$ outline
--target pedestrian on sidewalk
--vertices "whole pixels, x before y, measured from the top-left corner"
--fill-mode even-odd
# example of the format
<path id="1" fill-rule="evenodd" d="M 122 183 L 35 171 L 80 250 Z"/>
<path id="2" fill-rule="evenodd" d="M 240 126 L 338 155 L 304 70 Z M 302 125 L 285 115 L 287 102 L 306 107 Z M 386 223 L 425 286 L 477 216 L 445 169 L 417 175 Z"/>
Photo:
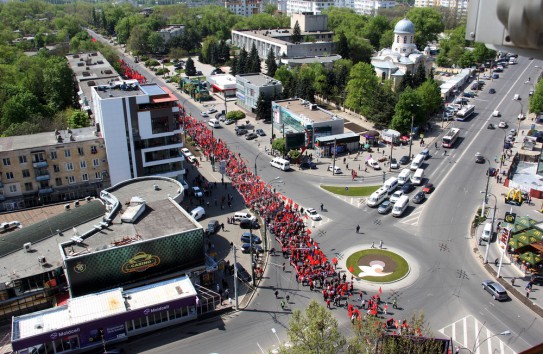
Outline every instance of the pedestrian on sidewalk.
<path id="1" fill-rule="evenodd" d="M 394 299 L 393 302 L 393 308 L 396 309 L 397 309 L 397 299 Z"/>
<path id="2" fill-rule="evenodd" d="M 285 306 L 285 301 L 283 300 L 282 299 L 280 304 L 282 309 L 284 310 Z"/>
<path id="3" fill-rule="evenodd" d="M 379 247 L 381 250 L 383 247 L 383 242 L 384 241 L 380 240 Z"/>
<path id="4" fill-rule="evenodd" d="M 383 312 L 385 316 L 386 314 L 387 316 L 388 305 L 389 304 L 385 303 Z"/>
<path id="5" fill-rule="evenodd" d="M 530 295 L 531 290 L 532 289 L 528 288 L 526 290 L 526 298 L 529 298 L 529 293 Z"/>
<path id="6" fill-rule="evenodd" d="M 372 242 L 371 248 L 375 248 L 374 242 Z"/>
<path id="7" fill-rule="evenodd" d="M 360 226 L 358 224 L 356 227 L 356 233 L 358 234 L 360 230 Z"/>
<path id="8" fill-rule="evenodd" d="M 285 272 L 285 267 L 286 267 L 284 262 L 282 265 L 283 272 Z"/>
<path id="9" fill-rule="evenodd" d="M 515 286 L 515 283 L 516 277 L 513 277 L 511 280 L 512 287 L 513 286 Z"/>
<path id="10" fill-rule="evenodd" d="M 278 296 L 279 293 L 277 289 L 274 293 L 277 300 Z"/>

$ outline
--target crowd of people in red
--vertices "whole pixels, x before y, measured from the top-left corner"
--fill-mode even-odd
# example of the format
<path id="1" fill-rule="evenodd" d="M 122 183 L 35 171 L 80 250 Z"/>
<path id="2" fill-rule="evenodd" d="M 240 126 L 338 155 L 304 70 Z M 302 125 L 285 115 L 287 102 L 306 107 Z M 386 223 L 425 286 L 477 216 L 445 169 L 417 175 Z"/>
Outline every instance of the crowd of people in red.
<path id="1" fill-rule="evenodd" d="M 126 63 L 123 59 L 119 59 L 120 64 L 121 68 L 121 75 L 127 79 L 133 79 L 137 80 L 140 84 L 143 84 L 147 82 L 147 79 L 136 70 Z"/>

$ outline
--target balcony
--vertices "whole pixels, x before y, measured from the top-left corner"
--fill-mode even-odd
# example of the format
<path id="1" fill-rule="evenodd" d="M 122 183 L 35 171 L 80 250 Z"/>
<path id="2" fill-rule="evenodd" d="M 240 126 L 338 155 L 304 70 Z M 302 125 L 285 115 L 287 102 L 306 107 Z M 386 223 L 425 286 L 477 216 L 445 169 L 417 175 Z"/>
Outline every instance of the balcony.
<path id="1" fill-rule="evenodd" d="M 50 180 L 50 175 L 48 174 L 43 174 L 41 175 L 37 175 L 36 177 L 36 181 L 39 182 L 46 181 Z"/>
<path id="2" fill-rule="evenodd" d="M 36 162 L 33 162 L 33 167 L 36 168 L 43 168 L 48 167 L 48 162 L 46 161 L 40 161 Z"/>
<path id="3" fill-rule="evenodd" d="M 45 188 L 41 188 L 38 190 L 38 194 L 40 195 L 44 195 L 53 193 L 54 191 L 55 190 L 51 187 L 47 187 Z"/>

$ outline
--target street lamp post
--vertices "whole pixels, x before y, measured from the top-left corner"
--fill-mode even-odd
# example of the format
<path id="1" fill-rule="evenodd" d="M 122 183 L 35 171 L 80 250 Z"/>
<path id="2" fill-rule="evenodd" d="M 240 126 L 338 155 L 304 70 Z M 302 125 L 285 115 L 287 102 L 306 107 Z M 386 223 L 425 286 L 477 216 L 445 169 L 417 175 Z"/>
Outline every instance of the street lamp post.
<path id="1" fill-rule="evenodd" d="M 413 132 L 414 118 L 414 114 L 413 112 L 411 119 L 410 136 L 409 153 L 408 157 L 411 159 L 412 149 Z"/>
<path id="2" fill-rule="evenodd" d="M 521 108 L 519 116 L 517 118 L 518 121 L 517 136 L 520 134 L 520 127 L 521 119 L 523 116 L 523 106 L 521 101 L 519 100 L 514 100 L 518 103 L 519 103 Z"/>
<path id="3" fill-rule="evenodd" d="M 488 194 L 488 190 L 490 177 L 491 177 L 489 172 L 490 166 L 490 161 L 485 157 L 483 157 L 488 164 L 488 167 L 486 172 L 487 174 L 487 180 L 485 189 L 484 194 L 483 202 L 482 204 L 481 217 L 484 217 L 485 213 L 486 201 L 486 197 Z"/>

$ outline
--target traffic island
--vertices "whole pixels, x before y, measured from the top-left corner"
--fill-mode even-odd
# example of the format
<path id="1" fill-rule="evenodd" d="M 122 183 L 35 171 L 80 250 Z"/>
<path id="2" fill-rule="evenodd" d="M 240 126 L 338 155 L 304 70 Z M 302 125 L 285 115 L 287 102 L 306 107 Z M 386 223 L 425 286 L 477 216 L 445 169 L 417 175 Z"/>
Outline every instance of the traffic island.
<path id="1" fill-rule="evenodd" d="M 410 267 L 405 258 L 394 252 L 386 250 L 372 248 L 358 251 L 353 253 L 347 258 L 346 265 L 346 269 L 354 276 L 362 280 L 374 283 L 389 283 L 398 281 L 405 278 L 410 273 Z"/>

